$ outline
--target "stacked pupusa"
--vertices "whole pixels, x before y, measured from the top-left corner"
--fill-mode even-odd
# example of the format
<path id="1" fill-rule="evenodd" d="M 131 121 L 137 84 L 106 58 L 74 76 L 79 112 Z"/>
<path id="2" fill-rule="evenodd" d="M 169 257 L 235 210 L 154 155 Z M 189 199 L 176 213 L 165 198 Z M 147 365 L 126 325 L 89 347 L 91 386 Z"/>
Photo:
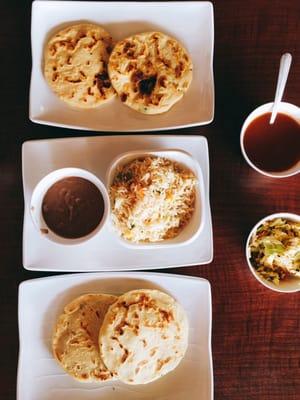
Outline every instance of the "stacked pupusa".
<path id="1" fill-rule="evenodd" d="M 80 297 L 65 307 L 64 312 L 58 319 L 53 338 L 53 352 L 55 357 L 66 371 L 77 380 L 86 381 L 105 381 L 111 379 L 118 379 L 128 384 L 143 384 L 151 382 L 161 377 L 174 369 L 185 355 L 188 342 L 188 323 L 186 315 L 183 309 L 172 297 L 158 290 L 141 289 L 128 292 L 118 298 L 110 295 L 96 294 L 89 294 Z"/>

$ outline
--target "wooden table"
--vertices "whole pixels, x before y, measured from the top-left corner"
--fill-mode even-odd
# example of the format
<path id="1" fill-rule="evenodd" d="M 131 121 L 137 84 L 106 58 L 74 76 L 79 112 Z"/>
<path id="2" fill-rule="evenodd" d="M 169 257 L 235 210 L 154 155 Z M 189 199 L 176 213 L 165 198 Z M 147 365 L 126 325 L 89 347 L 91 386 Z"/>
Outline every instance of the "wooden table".
<path id="1" fill-rule="evenodd" d="M 300 212 L 300 191 L 299 176 L 280 180 L 275 180 L 261 176 L 249 168 L 241 155 L 239 147 L 239 132 L 243 120 L 254 107 L 271 100 L 274 92 L 280 55 L 287 50 L 293 54 L 293 62 L 284 99 L 299 106 L 300 92 L 300 0 L 279 1 L 275 0 L 254 0 L 247 2 L 236 0 L 214 0 L 215 22 L 215 59 L 214 64 L 216 91 L 216 110 L 214 122 L 208 126 L 174 132 L 206 136 L 209 142 L 211 169 L 211 199 L 214 233 L 214 260 L 211 264 L 197 267 L 175 269 L 171 272 L 204 277 L 211 281 L 213 301 L 213 332 L 212 341 L 216 400 L 300 400 L 300 305 L 299 294 L 279 294 L 266 289 L 250 274 L 244 256 L 245 241 L 250 228 L 263 216 L 278 211 Z M 21 167 L 21 143 L 29 139 L 86 135 L 78 131 L 35 125 L 28 120 L 28 96 L 31 64 L 30 53 L 30 15 L 31 1 L 10 0 L 1 4 L 1 33 L 0 38 L 1 60 L 1 97 L 2 101 L 0 135 L 0 241 L 1 245 L 0 292 L 1 297 L 0 312 L 1 319 L 0 398 L 6 400 L 15 398 L 16 374 L 18 350 L 17 306 L 19 281 L 46 275 L 25 271 L 22 266 L 22 228 L 23 206 Z"/>

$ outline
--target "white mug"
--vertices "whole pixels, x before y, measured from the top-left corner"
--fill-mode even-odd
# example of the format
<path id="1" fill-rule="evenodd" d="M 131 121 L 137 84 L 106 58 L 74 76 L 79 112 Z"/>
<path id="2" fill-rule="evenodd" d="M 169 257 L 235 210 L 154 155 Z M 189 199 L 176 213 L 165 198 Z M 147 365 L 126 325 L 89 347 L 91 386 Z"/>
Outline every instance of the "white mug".
<path id="1" fill-rule="evenodd" d="M 242 153 L 244 157 L 247 162 L 253 169 L 262 174 L 270 177 L 277 178 L 283 178 L 291 176 L 296 174 L 300 172 L 300 160 L 294 165 L 287 170 L 282 171 L 278 172 L 273 172 L 265 171 L 257 167 L 248 157 L 244 147 L 244 138 L 245 132 L 248 127 L 253 120 L 262 115 L 269 112 L 272 112 L 273 102 L 271 102 L 262 105 L 254 110 L 247 118 L 244 123 L 241 130 L 240 139 L 240 144 Z M 278 112 L 288 115 L 294 119 L 300 124 L 300 108 L 292 104 L 284 102 L 280 102 Z"/>

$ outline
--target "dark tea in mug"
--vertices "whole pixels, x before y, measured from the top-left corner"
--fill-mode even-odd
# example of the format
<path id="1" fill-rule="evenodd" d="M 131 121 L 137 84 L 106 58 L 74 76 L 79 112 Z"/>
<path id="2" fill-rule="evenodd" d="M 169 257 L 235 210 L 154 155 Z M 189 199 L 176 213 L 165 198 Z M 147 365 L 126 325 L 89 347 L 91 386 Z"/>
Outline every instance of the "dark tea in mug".
<path id="1" fill-rule="evenodd" d="M 296 164 L 300 159 L 300 124 L 294 119 L 288 115 L 283 113 L 278 113 L 275 120 L 274 124 L 270 124 L 271 113 L 269 112 L 257 117 L 249 124 L 245 131 L 243 141 L 245 152 L 252 163 L 258 168 L 267 172 L 280 172 L 288 170 Z"/>

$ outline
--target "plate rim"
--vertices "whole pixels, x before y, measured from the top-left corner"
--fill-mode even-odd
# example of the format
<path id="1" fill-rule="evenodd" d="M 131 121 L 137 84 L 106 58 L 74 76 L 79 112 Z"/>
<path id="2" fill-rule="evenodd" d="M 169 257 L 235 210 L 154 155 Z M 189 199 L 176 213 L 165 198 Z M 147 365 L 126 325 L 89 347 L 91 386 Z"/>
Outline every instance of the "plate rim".
<path id="1" fill-rule="evenodd" d="M 24 351 L 24 344 L 22 341 L 21 332 L 22 318 L 21 311 L 24 292 L 34 285 L 38 284 L 43 281 L 68 280 L 76 277 L 79 281 L 81 277 L 94 277 L 99 279 L 100 277 L 105 279 L 105 275 L 110 275 L 106 277 L 115 278 L 122 277 L 122 275 L 133 276 L 144 276 L 147 280 L 147 276 L 163 276 L 171 280 L 176 279 L 187 281 L 195 281 L 206 286 L 208 291 L 208 334 L 206 346 L 209 366 L 209 377 L 210 375 L 209 390 L 210 394 L 208 400 L 213 400 L 214 396 L 214 374 L 212 350 L 212 290 L 210 281 L 208 279 L 196 276 L 185 275 L 185 274 L 164 273 L 152 271 L 128 271 L 124 272 L 120 271 L 109 271 L 105 272 L 96 272 L 76 273 L 56 275 L 46 276 L 47 277 L 31 278 L 20 282 L 18 286 L 18 334 L 19 344 L 17 370 L 16 393 L 16 400 L 24 400 L 20 393 L 21 368 L 22 358 Z"/>
<path id="2" fill-rule="evenodd" d="M 71 3 L 70 0 L 33 0 L 31 8 L 31 22 L 30 34 L 31 56 L 31 67 L 29 93 L 28 112 L 28 116 L 30 121 L 37 124 L 62 128 L 69 129 L 83 130 L 97 132 L 125 133 L 130 132 L 149 132 L 168 131 L 174 129 L 182 129 L 208 125 L 213 122 L 215 115 L 215 84 L 213 63 L 214 59 L 215 35 L 214 12 L 214 7 L 212 1 L 203 1 L 199 0 L 191 1 L 190 0 L 186 1 L 182 0 L 178 1 L 153 1 L 149 2 L 141 1 L 116 1 L 112 2 L 108 1 L 84 1 L 80 0 L 75 2 L 87 6 L 93 3 L 100 3 L 104 6 L 118 5 L 152 7 L 168 7 L 173 5 L 171 4 L 185 6 L 189 4 L 194 5 L 196 4 L 208 7 L 210 14 L 211 36 L 211 40 L 208 47 L 210 55 L 210 65 L 208 73 L 211 81 L 211 98 L 212 106 L 209 114 L 209 118 L 203 121 L 199 121 L 177 125 L 169 125 L 164 127 L 152 128 L 147 128 L 147 126 L 140 128 L 113 129 L 93 128 L 86 126 L 81 126 L 74 124 L 66 124 L 58 122 L 49 121 L 46 119 L 41 119 L 38 115 L 34 115 L 32 107 L 33 87 L 34 66 L 36 62 L 33 55 L 34 51 L 33 40 L 33 21 L 35 10 L 35 8 L 42 6 L 42 7 L 47 3 L 54 3 L 52 4 L 62 3 L 66 4 Z"/>

